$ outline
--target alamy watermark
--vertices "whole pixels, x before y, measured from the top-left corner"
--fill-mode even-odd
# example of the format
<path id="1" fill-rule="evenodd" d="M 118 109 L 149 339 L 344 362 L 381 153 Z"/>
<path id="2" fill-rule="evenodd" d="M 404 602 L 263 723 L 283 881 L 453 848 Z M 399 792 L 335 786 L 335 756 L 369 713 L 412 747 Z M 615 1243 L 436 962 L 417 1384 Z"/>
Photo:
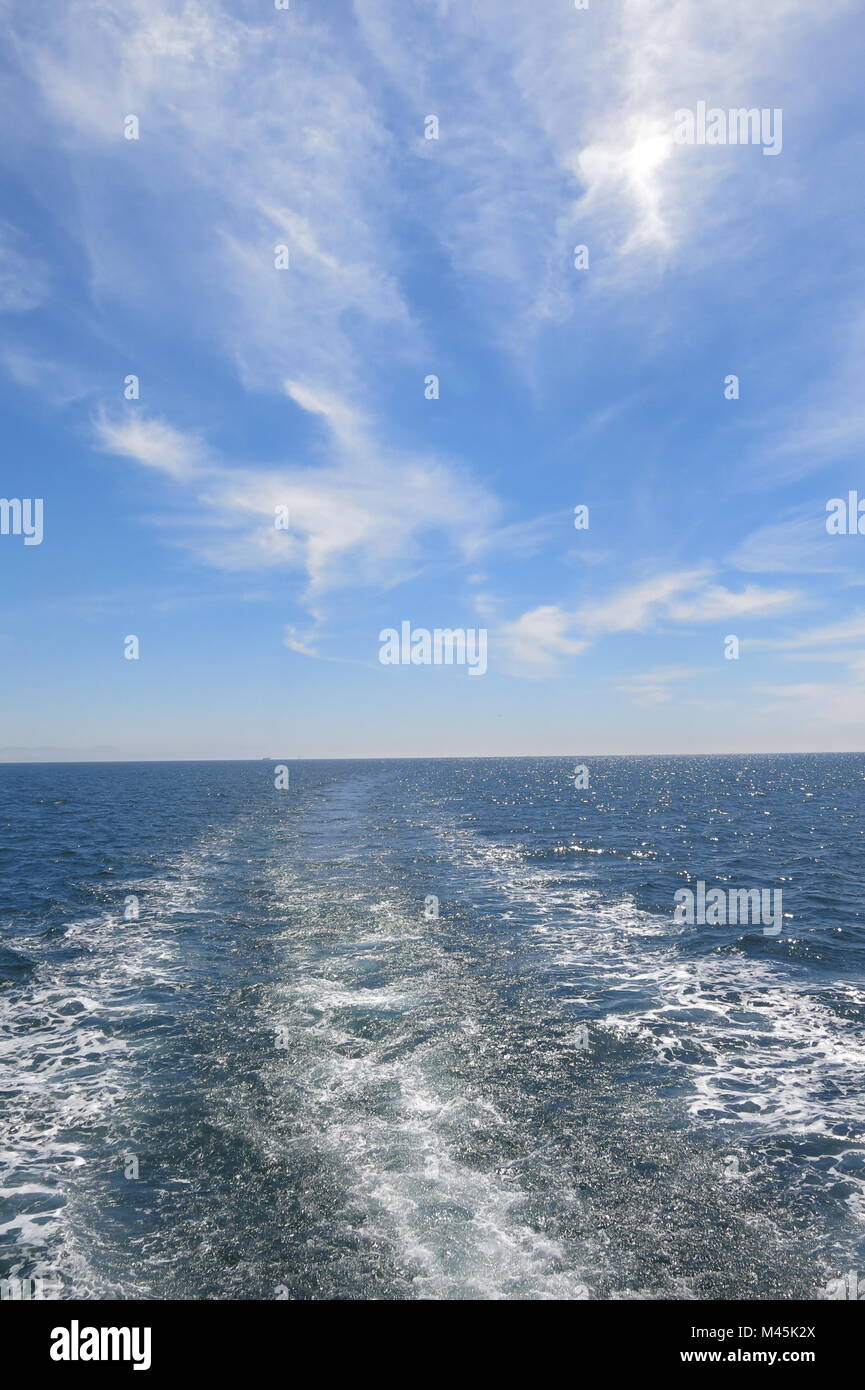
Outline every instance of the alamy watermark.
<path id="1" fill-rule="evenodd" d="M 59 1300 L 63 1292 L 63 1281 L 46 1279 L 41 1276 L 28 1276 L 26 1277 L 9 1277 L 0 1279 L 0 1301 L 52 1301 Z"/>
<path id="2" fill-rule="evenodd" d="M 708 890 L 703 880 L 697 882 L 696 892 L 689 888 L 678 889 L 674 896 L 674 921 L 678 924 L 715 926 L 762 925 L 765 936 L 777 936 L 781 932 L 783 917 L 783 897 L 781 888 L 722 889 L 716 886 Z"/>
<path id="3" fill-rule="evenodd" d="M 487 670 L 487 629 L 440 629 L 412 628 L 410 621 L 402 621 L 399 632 L 394 628 L 383 629 L 379 634 L 379 662 L 386 665 L 466 665 L 470 676 L 484 675 Z"/>
<path id="4" fill-rule="evenodd" d="M 0 498 L 0 535 L 10 535 L 23 536 L 25 545 L 41 545 L 43 538 L 43 499 L 17 498 Z"/>
<path id="5" fill-rule="evenodd" d="M 134 1371 L 150 1369 L 152 1332 L 151 1327 L 81 1326 L 77 1319 L 72 1319 L 69 1327 L 59 1326 L 52 1329 L 49 1356 L 55 1362 L 97 1361 L 130 1362 Z"/>
<path id="6" fill-rule="evenodd" d="M 833 498 L 826 502 L 827 515 L 825 524 L 827 533 L 831 535 L 850 535 L 865 534 L 865 498 L 860 500 L 858 491 L 850 490 L 846 498 Z"/>
<path id="7" fill-rule="evenodd" d="M 861 1278 L 859 1272 L 850 1270 L 843 1276 L 829 1281 L 822 1290 L 823 1299 L 861 1301 L 865 1300 L 865 1279 Z"/>
<path id="8" fill-rule="evenodd" d="M 706 101 L 697 101 L 695 109 L 680 108 L 674 112 L 673 142 L 680 145 L 761 145 L 763 156 L 779 155 L 782 150 L 782 108 L 736 108 L 728 109 L 708 107 Z"/>

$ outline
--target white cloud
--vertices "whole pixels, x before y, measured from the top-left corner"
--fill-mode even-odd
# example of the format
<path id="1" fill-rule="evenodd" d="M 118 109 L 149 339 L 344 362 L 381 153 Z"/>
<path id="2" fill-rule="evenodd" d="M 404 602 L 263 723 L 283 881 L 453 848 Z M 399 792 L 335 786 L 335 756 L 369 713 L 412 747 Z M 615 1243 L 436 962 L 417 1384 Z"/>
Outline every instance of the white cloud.
<path id="1" fill-rule="evenodd" d="M 468 560 L 499 517 L 496 499 L 449 464 L 432 456 L 383 452 L 360 417 L 334 397 L 327 398 L 295 386 L 291 393 L 299 405 L 321 417 L 326 433 L 328 464 L 315 468 L 286 465 L 270 468 L 228 465 L 208 454 L 198 437 L 186 435 L 163 421 L 137 415 L 122 422 L 102 420 L 97 428 L 102 447 L 160 471 L 189 488 L 195 505 L 182 520 L 185 543 L 205 563 L 224 570 L 253 571 L 281 565 L 306 574 L 308 596 L 360 585 L 391 587 L 428 560 L 429 544 Z M 278 509 L 288 509 L 288 529 L 276 528 Z"/>
<path id="2" fill-rule="evenodd" d="M 322 416 L 327 423 L 334 437 L 342 447 L 350 447 L 356 444 L 362 433 L 368 432 L 369 426 L 367 419 L 361 412 L 338 398 L 330 391 L 301 382 L 286 380 L 283 384 L 287 394 L 304 411 Z"/>
<path id="3" fill-rule="evenodd" d="M 724 106 L 775 106 L 778 92 L 800 92 L 792 76 L 813 32 L 848 7 L 848 0 L 829 0 L 822 6 L 799 0 L 627 0 L 578 12 L 566 1 L 541 7 L 518 0 L 476 0 L 472 5 L 443 4 L 414 11 L 399 0 L 355 0 L 363 37 L 400 91 L 414 116 L 417 157 L 434 165 L 440 211 L 435 230 L 461 274 L 495 283 L 495 304 L 501 306 L 503 288 L 515 340 L 524 351 L 526 327 L 571 315 L 577 296 L 570 256 L 574 243 L 588 243 L 593 253 L 590 286 L 641 280 L 685 249 L 690 261 L 740 254 L 744 236 L 725 234 L 729 226 L 755 225 L 754 204 L 774 194 L 765 180 L 754 197 L 754 163 L 746 158 L 718 158 L 718 150 L 672 146 L 674 111 L 704 98 Z M 440 140 L 423 142 L 420 123 L 427 111 L 439 115 Z M 703 244 L 699 233 L 708 220 L 712 227 L 711 245 Z"/>
<path id="4" fill-rule="evenodd" d="M 567 633 L 574 617 L 555 605 L 546 605 L 526 612 L 516 620 L 503 624 L 496 634 L 496 644 L 509 668 L 522 675 L 536 676 L 551 673 L 557 667 L 557 658 L 563 655 L 576 655 L 585 649 L 588 642 L 567 637 Z"/>
<path id="5" fill-rule="evenodd" d="M 659 607 L 668 603 L 683 590 L 692 589 L 704 582 L 706 575 L 704 571 L 686 571 L 659 575 L 618 591 L 606 599 L 582 607 L 575 616 L 582 627 L 596 633 L 641 630 L 653 620 Z"/>
<path id="6" fill-rule="evenodd" d="M 40 120 L 51 122 L 63 144 L 70 177 L 76 187 L 67 234 L 77 238 L 89 260 L 92 292 L 96 301 L 183 314 L 234 360 L 248 385 L 276 390 L 285 376 L 339 383 L 343 396 L 358 390 L 386 330 L 391 353 L 408 347 L 409 316 L 393 271 L 398 259 L 390 224 L 401 194 L 388 173 L 392 142 L 372 84 L 362 79 L 352 26 L 264 6 L 241 18 L 235 7 L 206 0 L 67 0 L 34 19 L 20 11 L 15 52 L 41 98 Z M 139 256 L 131 275 L 128 210 L 132 206 L 153 217 L 161 235 L 158 263 Z M 123 119 L 128 112 L 140 118 L 140 140 L 123 139 Z M 274 269 L 274 246 L 283 242 L 289 246 L 291 269 Z M 94 155 L 99 158 L 100 178 L 90 176 Z M 172 205 L 172 220 L 161 219 L 165 202 Z"/>
<path id="7" fill-rule="evenodd" d="M 800 599 L 796 591 L 761 589 L 752 584 L 739 593 L 709 582 L 709 573 L 701 569 L 662 574 L 622 589 L 605 598 L 570 611 L 555 604 L 536 608 L 501 626 L 497 637 L 511 667 L 526 674 L 551 671 L 556 668 L 558 656 L 581 653 L 598 636 L 627 632 L 642 632 L 663 622 L 685 624 L 720 621 L 740 617 L 768 616 L 788 609 Z M 655 679 L 649 685 L 668 684 Z"/>
<path id="8" fill-rule="evenodd" d="M 640 631 L 660 619 L 681 623 L 718 621 L 745 616 L 765 616 L 791 607 L 800 599 L 796 591 L 784 589 L 769 590 L 751 584 L 738 593 L 717 584 L 709 584 L 707 571 L 693 570 L 659 575 L 619 591 L 607 599 L 584 607 L 577 612 L 575 620 L 589 632 Z"/>
<path id="9" fill-rule="evenodd" d="M 666 615 L 671 621 L 684 623 L 716 621 L 746 617 L 756 617 L 769 616 L 789 609 L 800 601 L 800 596 L 796 590 L 782 589 L 768 590 L 752 584 L 737 593 L 719 585 L 709 586 L 695 595 L 684 599 L 675 599 L 667 605 Z"/>
<path id="10" fill-rule="evenodd" d="M 356 0 L 351 25 L 295 7 L 288 16 L 266 5 L 245 11 L 211 0 L 68 0 L 33 20 L 22 8 L 15 51 L 64 143 L 81 215 L 76 229 L 89 257 L 94 297 L 176 309 L 182 292 L 203 332 L 233 358 L 247 386 L 272 390 L 286 377 L 356 402 L 371 385 L 381 353 L 421 362 L 425 346 L 401 288 L 400 226 L 411 206 L 404 184 L 425 162 L 434 172 L 436 213 L 428 231 L 449 257 L 462 291 L 489 306 L 497 334 L 526 359 L 527 334 L 572 315 L 580 294 L 571 261 L 574 241 L 592 242 L 594 289 L 627 272 L 642 277 L 685 247 L 690 255 L 733 253 L 743 238 L 721 235 L 721 221 L 752 217 L 753 198 L 720 193 L 729 179 L 753 180 L 754 161 L 718 159 L 718 151 L 672 149 L 669 136 L 675 108 L 710 95 L 723 104 L 766 104 L 766 93 L 791 78 L 790 47 L 807 46 L 809 32 L 846 7 L 849 1 L 729 0 L 632 0 L 579 13 L 567 4 L 528 8 L 522 0 L 490 0 L 407 9 L 399 0 Z M 174 199 L 176 229 L 164 228 L 160 250 L 167 276 L 141 258 L 130 275 L 130 245 L 122 208 L 145 206 L 161 188 Z M 120 126 L 126 111 L 140 116 L 141 141 L 123 141 Z M 291 270 L 273 269 L 273 244 L 284 240 L 291 250 Z M 441 119 L 440 139 L 423 140 L 423 118 L 432 111 Z M 697 234 L 708 217 L 713 229 L 711 254 Z M 94 151 L 100 156 L 102 177 L 87 176 Z M 383 98 L 382 68 L 391 84 Z"/>
<path id="11" fill-rule="evenodd" d="M 318 651 L 312 646 L 308 635 L 301 634 L 295 626 L 286 625 L 283 636 L 283 643 L 288 649 L 303 655 L 314 657 L 319 657 Z"/>
<path id="12" fill-rule="evenodd" d="M 198 438 L 183 434 L 164 421 L 143 416 L 136 413 L 126 418 L 111 420 L 103 415 L 96 421 L 97 436 L 101 447 L 108 452 L 131 458 L 145 466 L 159 470 L 178 481 L 189 480 L 210 471 L 204 446 Z"/>

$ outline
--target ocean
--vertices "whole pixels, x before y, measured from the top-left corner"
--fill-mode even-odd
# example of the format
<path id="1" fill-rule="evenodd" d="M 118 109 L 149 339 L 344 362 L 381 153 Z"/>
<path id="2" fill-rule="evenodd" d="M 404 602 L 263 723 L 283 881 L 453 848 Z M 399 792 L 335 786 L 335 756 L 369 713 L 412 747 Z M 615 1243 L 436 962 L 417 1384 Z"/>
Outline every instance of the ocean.
<path id="1" fill-rule="evenodd" d="M 820 1299 L 865 1266 L 865 922 L 862 860 L 865 754 L 780 756 L 585 758 L 589 786 L 575 787 L 575 758 L 290 761 L 282 789 L 272 761 L 0 765 L 0 1278 L 42 1282 L 59 1299 Z M 711 887 L 783 891 L 782 927 L 676 921 L 675 893 L 700 881 Z"/>

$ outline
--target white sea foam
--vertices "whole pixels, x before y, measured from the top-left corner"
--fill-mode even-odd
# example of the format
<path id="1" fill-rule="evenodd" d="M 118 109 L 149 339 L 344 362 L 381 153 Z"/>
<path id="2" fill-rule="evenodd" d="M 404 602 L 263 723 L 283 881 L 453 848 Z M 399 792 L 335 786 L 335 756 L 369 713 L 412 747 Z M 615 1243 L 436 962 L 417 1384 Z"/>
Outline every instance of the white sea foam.
<path id="1" fill-rule="evenodd" d="M 865 1216 L 865 1173 L 838 1169 L 834 1141 L 851 1126 L 865 1135 L 865 1090 L 860 1084 L 865 1065 L 865 1035 L 845 1015 L 844 1006 L 865 1007 L 865 991 L 849 983 L 825 984 L 800 978 L 784 961 L 760 960 L 742 951 L 685 958 L 678 943 L 694 930 L 673 925 L 670 917 L 641 910 L 628 896 L 611 896 L 580 884 L 586 874 L 576 866 L 564 886 L 561 869 L 550 870 L 524 862 L 519 848 L 485 842 L 462 830 L 455 838 L 466 863 L 495 873 L 498 893 L 513 906 L 504 914 L 511 921 L 524 921 L 530 940 L 541 944 L 554 971 L 574 978 L 558 981 L 564 997 L 591 1012 L 612 996 L 629 1002 L 600 1015 L 604 1028 L 645 1042 L 662 1064 L 674 1066 L 691 1093 L 685 1104 L 695 1124 L 730 1124 L 746 1135 L 813 1138 L 820 1134 L 833 1141 L 823 1153 L 809 1154 L 808 1163 L 840 1178 L 856 1190 L 847 1199 L 852 1213 Z"/>
<path id="2" fill-rule="evenodd" d="M 114 884 L 119 904 L 131 893 L 139 898 L 141 916 L 128 922 L 118 910 L 106 910 L 65 923 L 63 952 L 37 938 L 7 933 L 6 943 L 33 962 L 31 975 L 0 994 L 0 1060 L 6 1073 L 0 1183 L 14 1211 L 0 1229 L 6 1243 L 21 1254 L 14 1267 L 18 1273 L 58 1278 L 67 1295 L 108 1296 L 119 1291 L 101 1281 L 85 1254 L 72 1208 L 92 1160 L 103 1160 L 105 1146 L 122 1138 L 118 1117 L 135 1092 L 135 1051 L 122 1035 L 123 1021 L 157 1012 L 161 1005 L 147 996 L 176 986 L 184 975 L 173 924 L 177 915 L 195 912 L 203 894 L 202 878 L 227 837 L 222 833 L 193 851 L 181 852 L 160 876 Z"/>
<path id="3" fill-rule="evenodd" d="M 305 954 L 296 922 L 286 935 L 287 979 L 268 1004 L 273 1017 L 283 1017 L 296 999 L 298 1026 L 313 1017 L 304 1034 L 316 1042 L 314 1060 L 305 1058 L 303 1115 L 297 1119 L 306 1137 L 343 1172 L 353 1200 L 362 1203 L 365 1234 L 391 1246 L 417 1297 L 424 1299 L 571 1298 L 583 1296 L 583 1280 L 561 1242 L 534 1228 L 522 1214 L 527 1200 L 516 1173 L 485 1172 L 458 1156 L 468 1131 L 506 1124 L 506 1118 L 487 1097 L 456 1082 L 448 1030 L 421 1041 L 409 1036 L 414 1009 L 435 1009 L 454 982 L 452 964 L 428 936 L 423 945 L 422 991 L 400 987 L 364 988 L 357 976 L 359 952 L 350 932 L 331 951 L 328 976 L 297 969 Z M 397 942 L 408 955 L 402 966 L 415 964 L 416 923 L 395 901 L 378 905 L 384 918 L 381 942 Z M 372 1008 L 391 1021 L 385 1039 L 370 1041 L 349 1028 L 351 1016 L 362 1016 Z M 453 1018 L 452 1029 L 464 1039 L 480 1034 L 478 1022 L 463 1010 Z M 356 894 L 345 894 L 344 902 L 362 913 Z"/>

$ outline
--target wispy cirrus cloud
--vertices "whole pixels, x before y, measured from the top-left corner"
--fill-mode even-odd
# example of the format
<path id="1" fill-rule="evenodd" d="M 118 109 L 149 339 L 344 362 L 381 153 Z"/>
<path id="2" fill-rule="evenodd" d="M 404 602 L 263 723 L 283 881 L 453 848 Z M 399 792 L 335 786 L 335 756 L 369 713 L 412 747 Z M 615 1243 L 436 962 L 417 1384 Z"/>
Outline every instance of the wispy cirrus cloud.
<path id="1" fill-rule="evenodd" d="M 178 430 L 165 421 L 135 413 L 111 420 L 103 411 L 97 419 L 96 431 L 99 444 L 105 451 L 132 459 L 142 465 L 158 470 L 176 481 L 189 481 L 213 471 L 206 449 L 201 439 Z"/>
<path id="2" fill-rule="evenodd" d="M 819 729 L 830 729 L 834 726 L 855 731 L 855 739 L 860 738 L 865 707 L 865 653 L 859 653 L 848 660 L 848 678 L 830 682 L 807 681 L 765 686 L 764 693 L 790 707 L 803 722 L 812 723 Z"/>
<path id="3" fill-rule="evenodd" d="M 685 591 L 702 590 L 707 578 L 707 572 L 702 570 L 691 570 L 657 575 L 633 585 L 619 589 L 608 597 L 583 606 L 574 613 L 574 621 L 593 634 L 643 630 L 660 611 L 665 609 Z"/>
<path id="4" fill-rule="evenodd" d="M 607 633 L 644 630 L 659 619 L 681 624 L 715 621 L 744 616 L 767 616 L 787 610 L 799 601 L 798 591 L 788 589 L 769 589 L 750 584 L 738 592 L 710 582 L 710 572 L 705 570 L 690 570 L 663 574 L 619 590 L 608 598 L 582 607 L 575 613 L 575 620 L 590 632 Z"/>
<path id="5" fill-rule="evenodd" d="M 703 622 L 772 616 L 787 611 L 800 600 L 798 591 L 787 589 L 766 589 L 754 584 L 747 585 L 742 591 L 733 591 L 722 585 L 712 584 L 692 595 L 678 596 L 666 605 L 665 616 L 675 623 Z"/>
<path id="6" fill-rule="evenodd" d="M 332 24 L 298 10 L 237 14 L 237 8 L 211 0 L 68 0 L 37 17 L 18 10 L 14 49 L 22 72 L 42 101 L 41 118 L 53 121 L 65 148 L 66 167 L 78 190 L 71 232 L 88 259 L 92 300 L 99 306 L 175 314 L 186 302 L 188 318 L 235 362 L 247 385 L 276 390 L 286 374 L 338 383 L 345 396 L 365 378 L 364 364 L 386 330 L 391 352 L 411 318 L 394 273 L 399 257 L 391 223 L 400 190 L 387 176 L 391 144 L 377 89 L 363 82 L 349 26 Z M 139 255 L 131 275 L 137 229 L 129 226 L 129 207 L 140 207 L 160 233 L 159 264 Z M 128 112 L 139 119 L 140 139 L 125 141 L 122 124 Z M 274 248 L 281 243 L 291 253 L 289 270 L 274 268 Z M 170 223 L 161 214 L 166 198 L 173 202 Z M 96 159 L 101 177 L 88 176 Z"/>
<path id="7" fill-rule="evenodd" d="M 770 522 L 747 535 L 727 558 L 727 564 L 740 571 L 765 574 L 775 573 L 819 574 L 840 571 L 847 567 L 848 557 L 835 538 L 829 537 L 826 531 L 825 499 L 817 499 L 811 504 L 799 506 L 781 520 Z"/>
<path id="8" fill-rule="evenodd" d="M 805 629 L 785 637 L 770 639 L 748 639 L 747 645 L 755 649 L 789 651 L 804 650 L 814 647 L 822 647 L 839 643 L 843 644 L 865 638 L 865 612 L 859 611 L 842 620 L 821 626 Z"/>
<path id="9" fill-rule="evenodd" d="M 835 463 L 849 459 L 854 467 L 865 444 L 865 417 L 861 385 L 865 364 L 865 319 L 860 301 L 844 302 L 830 317 L 819 371 L 814 373 L 809 359 L 807 377 L 791 401 L 769 411 L 761 422 L 764 437 L 752 455 L 760 460 L 759 480 L 790 483 Z M 814 535 L 807 538 L 811 558 L 827 558 Z M 800 541 L 806 543 L 807 517 L 800 514 Z M 768 536 L 758 537 L 756 542 L 767 541 L 770 555 L 778 552 Z M 825 514 L 818 505 L 814 514 L 825 521 Z M 749 553 L 756 559 L 754 544 Z M 792 532 L 794 518 L 787 523 Z M 824 526 L 822 540 L 826 540 Z"/>
<path id="10" fill-rule="evenodd" d="M 683 666 L 668 666 L 628 677 L 618 688 L 634 700 L 637 704 L 650 706 L 668 703 L 677 687 L 701 674 L 699 668 Z"/>
<path id="11" fill-rule="evenodd" d="M 552 671 L 562 655 L 577 655 L 600 636 L 645 631 L 660 624 L 686 625 L 751 617 L 767 617 L 788 611 L 801 600 L 797 590 L 771 589 L 750 585 L 738 592 L 711 581 L 711 572 L 702 569 L 663 573 L 620 589 L 606 597 L 570 610 L 553 604 L 537 608 L 499 627 L 497 637 L 511 670 L 528 674 Z"/>
<path id="12" fill-rule="evenodd" d="M 0 220 L 0 312 L 17 314 L 31 311 L 44 302 L 49 292 L 49 276 L 47 267 L 41 258 L 25 248 L 21 234 L 8 222 Z"/>
<path id="13" fill-rule="evenodd" d="M 305 574 L 307 598 L 337 589 L 368 585 L 388 588 L 406 578 L 429 560 L 429 544 L 468 561 L 497 522 L 500 508 L 494 497 L 454 466 L 429 454 L 383 452 L 366 419 L 341 401 L 289 382 L 285 390 L 301 408 L 320 417 L 324 428 L 327 463 L 314 467 L 285 464 L 268 468 L 231 465 L 210 452 L 199 438 L 179 431 L 165 421 L 141 415 L 96 422 L 101 448 L 157 470 L 184 488 L 189 499 L 182 543 L 207 565 L 224 570 L 253 571 L 281 566 Z"/>
<path id="14" fill-rule="evenodd" d="M 421 360 L 425 333 L 410 305 L 401 232 L 416 210 L 405 184 L 405 156 L 414 153 L 419 182 L 433 172 L 437 215 L 427 233 L 447 257 L 463 291 L 485 307 L 488 331 L 526 349 L 526 334 L 571 317 L 576 307 L 573 241 L 591 241 L 597 253 L 590 282 L 597 288 L 666 263 L 681 251 L 696 259 L 706 216 L 715 229 L 714 247 L 736 248 L 743 238 L 718 238 L 719 219 L 747 221 L 753 199 L 731 197 L 727 188 L 749 166 L 671 147 L 674 109 L 714 93 L 719 103 L 750 104 L 789 79 L 791 58 L 829 18 L 849 8 L 848 0 L 831 0 L 817 9 L 807 0 L 731 0 L 709 7 L 704 0 L 627 0 L 613 8 L 527 10 L 521 0 L 490 0 L 409 10 L 397 0 L 356 0 L 352 25 L 300 11 L 245 10 L 208 0 L 68 0 L 36 18 L 20 7 L 13 47 L 21 69 L 60 133 L 77 196 L 77 237 L 88 258 L 95 302 L 175 311 L 179 295 L 204 334 L 232 359 L 249 388 L 275 390 L 286 375 L 362 400 L 383 353 Z M 160 225 L 160 272 L 142 257 L 129 274 L 130 228 L 121 210 L 142 205 L 158 218 L 153 189 L 176 196 L 174 225 Z M 140 142 L 120 138 L 124 113 L 140 116 Z M 431 110 L 441 117 L 440 139 L 423 140 L 423 118 Z M 293 268 L 274 271 L 273 247 L 287 244 Z M 95 157 L 102 177 L 87 176 Z M 382 70 L 392 85 L 384 101 Z"/>
<path id="15" fill-rule="evenodd" d="M 591 243 L 599 253 L 591 276 L 595 285 L 627 284 L 669 264 L 684 247 L 691 262 L 706 253 L 697 238 L 707 215 L 714 228 L 712 255 L 720 245 L 736 254 L 737 239 L 718 236 L 722 224 L 750 225 L 752 202 L 731 196 L 744 167 L 715 157 L 718 151 L 685 151 L 672 145 L 673 112 L 707 97 L 725 106 L 763 106 L 789 83 L 792 57 L 827 20 L 849 9 L 848 0 L 832 0 L 818 11 L 808 0 L 725 0 L 724 4 L 693 0 L 626 0 L 614 7 L 526 7 L 521 0 L 480 0 L 468 7 L 446 4 L 413 13 L 397 0 L 357 0 L 356 9 L 364 40 L 417 113 L 417 156 L 435 165 L 441 208 L 437 234 L 460 272 L 477 277 L 476 293 L 495 282 L 497 296 L 506 293 L 510 320 L 520 330 L 570 316 L 575 306 L 570 252 L 575 241 Z M 441 139 L 424 143 L 419 124 L 427 110 L 441 117 Z M 527 255 L 539 273 L 524 275 Z"/>
<path id="16" fill-rule="evenodd" d="M 19 385 L 40 393 L 43 398 L 62 406 L 94 394 L 98 388 L 94 375 L 85 373 L 77 365 L 55 361 L 51 358 L 33 353 L 16 344 L 7 346 L 0 346 L 0 365 L 10 378 Z"/>
<path id="17" fill-rule="evenodd" d="M 302 633 L 295 625 L 286 625 L 283 634 L 283 645 L 290 650 L 302 655 L 313 657 L 318 657 L 319 653 L 312 643 L 312 633 Z"/>
<path id="18" fill-rule="evenodd" d="M 496 635 L 497 644 L 511 669 L 520 674 L 535 676 L 550 674 L 557 666 L 560 656 L 580 654 L 589 643 L 569 635 L 574 617 L 556 605 L 543 605 L 524 613 L 518 618 L 501 626 Z"/>

